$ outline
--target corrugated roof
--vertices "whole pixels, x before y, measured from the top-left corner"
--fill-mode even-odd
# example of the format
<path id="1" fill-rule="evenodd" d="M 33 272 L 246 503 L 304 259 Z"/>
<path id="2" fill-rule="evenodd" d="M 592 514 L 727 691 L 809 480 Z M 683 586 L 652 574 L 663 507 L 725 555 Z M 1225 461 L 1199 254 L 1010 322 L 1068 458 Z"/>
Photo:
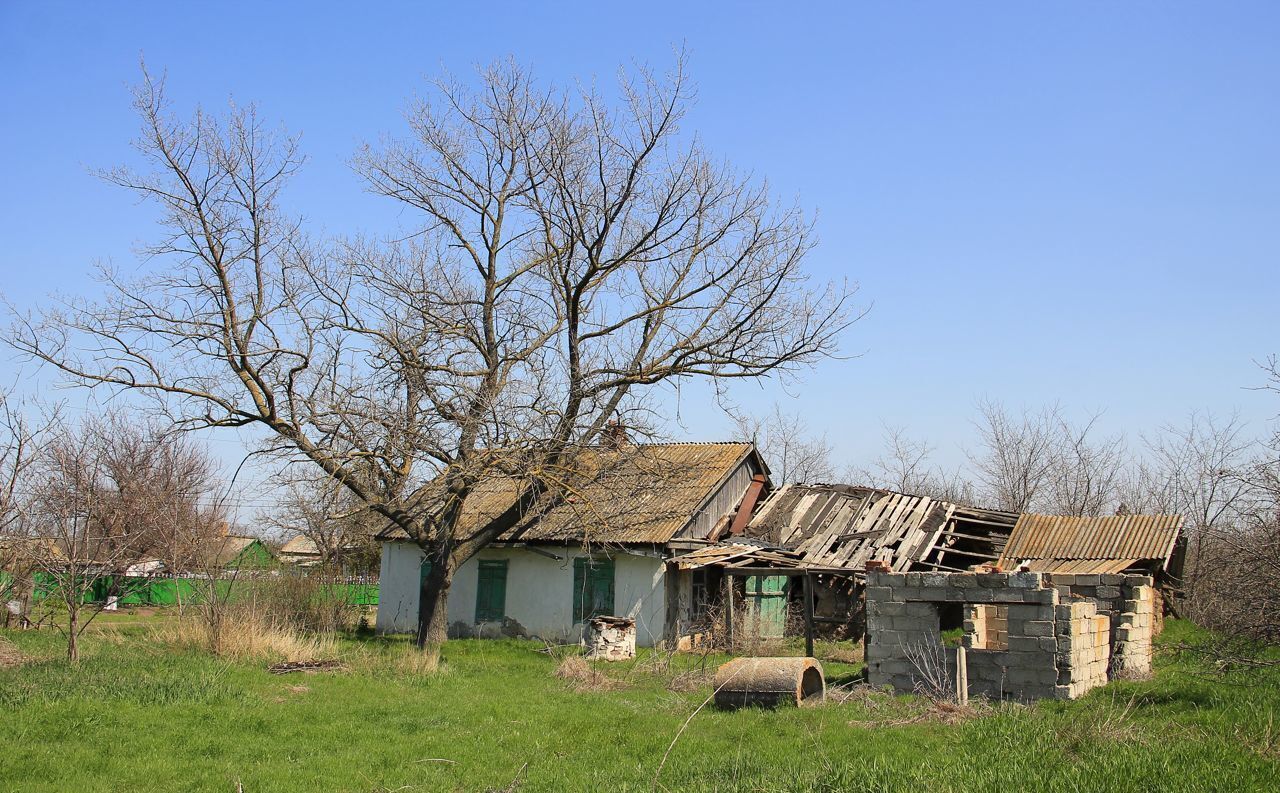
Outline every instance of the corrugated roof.
<path id="1" fill-rule="evenodd" d="M 798 551 L 808 566 L 860 570 L 873 558 L 890 562 L 892 569 L 962 570 L 984 561 L 994 561 L 1017 517 L 1010 513 L 967 507 L 923 496 L 849 485 L 788 485 L 773 494 L 760 509 L 743 534 L 747 537 Z"/>
<path id="2" fill-rule="evenodd" d="M 674 443 L 633 445 L 618 450 L 599 447 L 581 451 L 572 469 L 563 473 L 563 496 L 541 515 L 526 514 L 498 537 L 498 541 L 629 543 L 665 543 L 689 523 L 739 465 L 756 452 L 751 443 Z M 495 477 L 482 481 L 464 501 L 459 529 L 464 533 L 475 532 L 512 509 L 527 483 L 515 477 Z M 407 535 L 397 528 L 381 532 L 379 539 L 407 539 Z"/>
<path id="3" fill-rule="evenodd" d="M 1058 516 L 1027 513 L 1020 516 L 1002 555 L 1002 561 L 1007 567 L 1022 561 L 1031 561 L 1032 569 L 1040 570 L 1046 565 L 1065 567 L 1069 561 L 1092 561 L 1104 564 L 1079 565 L 1090 569 L 1074 569 L 1070 572 L 1119 572 L 1111 569 L 1123 561 L 1122 570 L 1141 562 L 1159 561 L 1163 568 L 1171 558 L 1183 521 L 1179 515 L 1130 515 L 1095 517 Z M 1067 572 L 1064 568 L 1050 571 Z"/>
<path id="4" fill-rule="evenodd" d="M 1090 559 L 1086 560 L 1072 559 L 1035 559 L 1026 561 L 1026 565 L 1032 572 L 1042 572 L 1075 575 L 1114 574 L 1123 572 L 1139 564 L 1140 560 L 1132 559 L 1106 560 Z"/>

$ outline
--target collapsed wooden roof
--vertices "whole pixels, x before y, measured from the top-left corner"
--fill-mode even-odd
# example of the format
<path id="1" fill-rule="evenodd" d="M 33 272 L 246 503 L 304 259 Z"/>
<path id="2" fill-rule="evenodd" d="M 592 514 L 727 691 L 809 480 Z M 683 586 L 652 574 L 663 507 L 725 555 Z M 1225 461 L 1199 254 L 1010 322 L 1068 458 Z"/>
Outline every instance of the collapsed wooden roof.
<path id="1" fill-rule="evenodd" d="M 790 484 L 770 495 L 740 536 L 679 558 L 677 563 L 686 568 L 713 564 L 733 568 L 772 567 L 776 569 L 799 568 L 826 572 L 846 570 L 859 575 L 869 560 L 886 560 L 894 571 L 923 570 L 964 571 L 973 565 L 997 560 L 1017 519 L 1017 514 L 960 505 L 923 496 L 857 486 Z"/>
<path id="2" fill-rule="evenodd" d="M 1182 517 L 1177 515 L 1129 515 L 1094 517 L 1058 516 L 1026 513 L 1020 516 L 999 561 L 1006 569 L 1025 563 L 1032 571 L 1069 574 L 1118 573 L 1135 567 L 1179 573 L 1170 569 L 1175 563 L 1177 542 L 1183 523 Z"/>
<path id="3" fill-rule="evenodd" d="M 840 568 L 860 570 L 872 559 L 888 562 L 894 571 L 921 570 L 963 571 L 975 564 L 996 561 L 1018 517 L 1013 513 L 970 507 L 923 496 L 857 486 L 823 485 L 786 485 L 767 500 L 747 527 L 743 536 L 798 551 L 807 566 L 815 568 Z"/>

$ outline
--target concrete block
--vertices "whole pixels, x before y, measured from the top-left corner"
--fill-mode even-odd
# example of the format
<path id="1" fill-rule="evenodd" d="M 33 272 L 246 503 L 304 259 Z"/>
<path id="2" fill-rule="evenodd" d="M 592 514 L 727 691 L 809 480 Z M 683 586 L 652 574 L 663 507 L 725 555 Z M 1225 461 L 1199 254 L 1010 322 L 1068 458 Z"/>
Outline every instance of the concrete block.
<path id="1" fill-rule="evenodd" d="M 1008 647 L 1011 652 L 1037 652 L 1041 649 L 1039 637 L 1010 636 L 1008 640 Z"/>
<path id="2" fill-rule="evenodd" d="M 1041 685 L 1053 686 L 1057 684 L 1057 670 L 1051 667 L 1042 668 L 1009 668 L 1006 678 L 1010 683 L 1016 686 Z"/>
<path id="3" fill-rule="evenodd" d="M 1023 588 L 1039 588 L 1042 584 L 1042 574 L 1037 572 L 1021 572 L 1012 574 L 1008 576 L 1008 584 L 1010 587 Z"/>
<path id="4" fill-rule="evenodd" d="M 1117 586 L 1099 586 L 1096 591 L 1095 597 L 1099 599 L 1119 599 L 1121 596 L 1121 589 Z"/>
<path id="5" fill-rule="evenodd" d="M 978 585 L 977 576 L 973 574 L 951 574 L 949 586 L 958 589 L 975 589 Z"/>
<path id="6" fill-rule="evenodd" d="M 946 588 L 952 586 L 951 582 L 952 574 L 936 572 L 926 572 L 921 574 L 921 586 Z M 962 577 L 962 575 L 956 575 L 956 577 Z"/>
<path id="7" fill-rule="evenodd" d="M 1026 590 L 1009 588 L 995 589 L 993 592 L 993 598 L 996 603 L 1019 603 L 1024 602 L 1024 597 L 1027 593 Z"/>
<path id="8" fill-rule="evenodd" d="M 1041 604 L 1014 603 L 1008 606 L 1006 612 L 1007 619 L 1011 621 L 1018 621 L 1052 619 L 1055 609 L 1047 608 Z"/>
<path id="9" fill-rule="evenodd" d="M 1024 636 L 1051 637 L 1055 635 L 1055 626 L 1054 622 L 1048 621 L 1030 621 L 1024 622 L 1020 633 Z"/>
<path id="10" fill-rule="evenodd" d="M 976 575 L 977 582 L 980 587 L 993 588 L 1002 588 L 1008 586 L 1008 574 L 1002 573 L 981 573 Z"/>
<path id="11" fill-rule="evenodd" d="M 1108 586 L 1119 586 L 1125 583 L 1125 576 L 1118 574 L 1103 574 L 1098 576 L 1099 582 L 1101 585 Z"/>
<path id="12" fill-rule="evenodd" d="M 866 587 L 865 592 L 865 597 L 868 604 L 872 602 L 889 602 L 892 598 L 892 591 L 889 587 L 876 585 Z"/>

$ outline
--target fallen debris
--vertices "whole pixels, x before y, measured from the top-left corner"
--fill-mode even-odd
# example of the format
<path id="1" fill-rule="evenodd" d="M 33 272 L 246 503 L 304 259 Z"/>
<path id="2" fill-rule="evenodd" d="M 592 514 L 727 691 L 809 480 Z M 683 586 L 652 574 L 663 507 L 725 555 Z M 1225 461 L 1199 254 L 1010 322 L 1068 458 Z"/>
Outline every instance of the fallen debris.
<path id="1" fill-rule="evenodd" d="M 346 666 L 341 661 L 334 659 L 326 660 L 296 661 L 276 663 L 268 667 L 268 671 L 273 674 L 285 674 L 298 672 L 311 673 L 326 671 L 334 671 L 345 670 Z"/>
<path id="2" fill-rule="evenodd" d="M 0 638 L 0 668 L 7 668 L 19 666 L 25 662 L 25 656 L 20 652 L 16 646 L 4 638 Z"/>
<path id="3" fill-rule="evenodd" d="M 579 655 L 571 655 L 564 658 L 554 672 L 554 676 L 573 684 L 574 690 L 580 692 L 594 692 L 612 690 L 623 687 L 623 683 L 608 676 L 590 665 L 585 658 Z"/>

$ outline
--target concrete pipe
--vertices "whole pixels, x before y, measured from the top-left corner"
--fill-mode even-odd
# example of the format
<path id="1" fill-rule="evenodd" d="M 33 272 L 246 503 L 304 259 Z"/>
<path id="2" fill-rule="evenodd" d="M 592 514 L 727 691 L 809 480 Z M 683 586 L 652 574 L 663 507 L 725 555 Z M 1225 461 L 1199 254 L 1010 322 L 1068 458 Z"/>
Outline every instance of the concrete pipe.
<path id="1" fill-rule="evenodd" d="M 743 657 L 730 660 L 718 669 L 715 678 L 715 703 L 718 708 L 727 709 L 753 705 L 768 707 L 783 705 L 797 705 L 806 700 L 822 701 L 825 695 L 825 683 L 822 667 L 816 659 L 811 657 Z"/>

